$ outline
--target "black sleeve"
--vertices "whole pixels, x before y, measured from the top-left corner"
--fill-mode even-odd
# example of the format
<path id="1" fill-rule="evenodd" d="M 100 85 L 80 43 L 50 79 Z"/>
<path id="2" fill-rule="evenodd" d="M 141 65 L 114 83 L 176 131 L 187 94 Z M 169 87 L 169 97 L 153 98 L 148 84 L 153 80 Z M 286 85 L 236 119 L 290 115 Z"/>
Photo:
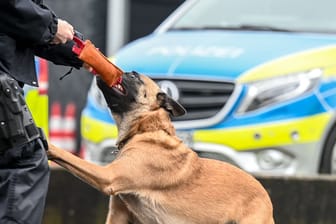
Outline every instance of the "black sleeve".
<path id="1" fill-rule="evenodd" d="M 0 32 L 12 37 L 14 39 L 31 44 L 31 45 L 40 44 L 46 44 L 50 42 L 54 37 L 57 31 L 57 18 L 55 14 L 48 8 L 44 5 L 40 4 L 37 4 L 30 0 L 0 0 Z"/>
<path id="2" fill-rule="evenodd" d="M 82 67 L 83 63 L 77 56 L 77 55 L 72 52 L 72 48 L 75 42 L 71 41 L 66 42 L 68 43 L 53 45 L 55 44 L 43 45 L 34 47 L 34 51 L 35 55 L 53 62 L 54 63 L 58 65 L 63 65 L 70 66 L 74 67 L 78 69 Z"/>

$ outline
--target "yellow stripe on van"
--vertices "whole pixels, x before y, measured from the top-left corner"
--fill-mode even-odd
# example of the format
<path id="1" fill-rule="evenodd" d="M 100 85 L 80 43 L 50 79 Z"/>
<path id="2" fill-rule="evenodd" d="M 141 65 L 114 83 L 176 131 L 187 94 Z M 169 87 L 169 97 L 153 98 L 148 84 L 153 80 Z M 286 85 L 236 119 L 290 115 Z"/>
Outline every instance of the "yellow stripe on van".
<path id="1" fill-rule="evenodd" d="M 311 50 L 289 55 L 260 65 L 251 70 L 248 71 L 238 78 L 238 82 L 243 83 L 261 80 L 284 75 L 307 71 L 312 69 L 319 68 L 323 69 L 327 75 L 336 75 L 336 46 L 330 46 Z"/>
<path id="2" fill-rule="evenodd" d="M 197 142 L 207 142 L 215 144 L 222 144 L 237 150 L 247 150 L 270 147 L 303 143 L 316 142 L 320 141 L 325 128 L 330 120 L 332 115 L 329 113 L 325 113 L 314 116 L 301 119 L 292 120 L 275 123 L 268 123 L 260 125 L 247 126 L 238 128 L 215 130 L 196 130 L 194 134 L 194 140 Z"/>
<path id="3" fill-rule="evenodd" d="M 82 116 L 81 119 L 81 131 L 82 137 L 91 141 L 95 143 L 98 143 L 106 139 L 113 138 L 117 138 L 118 132 L 117 133 L 117 128 L 116 126 L 109 123 L 99 121 L 95 119 L 93 119 L 87 116 Z"/>
<path id="4" fill-rule="evenodd" d="M 41 95 L 38 93 L 38 89 L 34 89 L 27 92 L 25 98 L 26 96 L 26 101 L 29 108 L 32 114 L 34 120 L 37 126 L 43 129 L 45 135 L 48 137 L 49 135 L 48 118 L 49 120 L 48 105 L 48 96 L 46 95 Z"/>

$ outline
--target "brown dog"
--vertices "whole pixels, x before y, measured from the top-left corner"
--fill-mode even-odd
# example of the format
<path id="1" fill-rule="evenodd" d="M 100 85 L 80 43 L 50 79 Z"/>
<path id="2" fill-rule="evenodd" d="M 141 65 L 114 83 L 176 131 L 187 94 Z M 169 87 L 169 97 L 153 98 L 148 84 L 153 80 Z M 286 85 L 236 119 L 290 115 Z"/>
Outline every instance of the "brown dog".
<path id="1" fill-rule="evenodd" d="M 109 211 L 106 223 L 126 224 L 131 223 L 154 224 L 189 224 L 193 223 L 206 224 L 274 224 L 272 205 L 267 193 L 258 181 L 248 174 L 237 168 L 226 163 L 214 160 L 199 158 L 196 153 L 187 147 L 175 134 L 175 130 L 168 115 L 178 116 L 185 113 L 184 108 L 161 91 L 154 81 L 145 76 L 132 72 L 124 74 L 122 83 L 111 88 L 98 78 L 98 86 L 102 91 L 118 127 L 119 134 L 118 139 L 119 154 L 113 162 L 103 167 L 89 163 L 63 150 L 51 145 L 48 154 L 51 159 L 81 179 L 97 189 L 111 196 Z"/>

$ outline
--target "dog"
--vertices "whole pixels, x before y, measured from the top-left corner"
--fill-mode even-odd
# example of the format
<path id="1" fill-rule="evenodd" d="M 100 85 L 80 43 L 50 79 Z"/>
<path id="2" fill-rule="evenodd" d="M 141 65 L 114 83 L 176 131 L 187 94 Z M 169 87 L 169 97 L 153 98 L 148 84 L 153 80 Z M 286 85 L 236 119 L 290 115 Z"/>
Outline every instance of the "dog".
<path id="1" fill-rule="evenodd" d="M 185 113 L 185 109 L 160 89 L 156 83 L 148 77 L 134 72 L 130 72 L 123 75 L 122 82 L 110 87 L 97 77 L 97 84 L 104 96 L 118 128 L 118 135 L 117 144 L 119 151 L 115 160 L 106 166 L 95 165 L 71 154 L 51 144 L 47 152 L 50 159 L 93 187 L 110 196 L 109 209 L 105 223 L 122 224 L 132 223 L 141 224 L 273 224 L 273 207 L 268 194 L 261 184 L 251 175 L 234 166 L 224 162 L 199 157 L 196 153 L 185 145 L 176 135 L 170 116 L 180 116 Z"/>

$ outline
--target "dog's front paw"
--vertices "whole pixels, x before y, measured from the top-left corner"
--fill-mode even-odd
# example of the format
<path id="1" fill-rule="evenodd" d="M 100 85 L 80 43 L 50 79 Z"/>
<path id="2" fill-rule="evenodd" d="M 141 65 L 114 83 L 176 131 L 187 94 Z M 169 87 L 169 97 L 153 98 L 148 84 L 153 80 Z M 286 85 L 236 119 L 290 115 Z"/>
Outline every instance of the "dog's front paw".
<path id="1" fill-rule="evenodd" d="M 47 153 L 48 159 L 51 160 L 55 159 L 56 158 L 56 154 L 57 148 L 55 145 L 48 143 L 48 150 L 46 151 Z"/>

